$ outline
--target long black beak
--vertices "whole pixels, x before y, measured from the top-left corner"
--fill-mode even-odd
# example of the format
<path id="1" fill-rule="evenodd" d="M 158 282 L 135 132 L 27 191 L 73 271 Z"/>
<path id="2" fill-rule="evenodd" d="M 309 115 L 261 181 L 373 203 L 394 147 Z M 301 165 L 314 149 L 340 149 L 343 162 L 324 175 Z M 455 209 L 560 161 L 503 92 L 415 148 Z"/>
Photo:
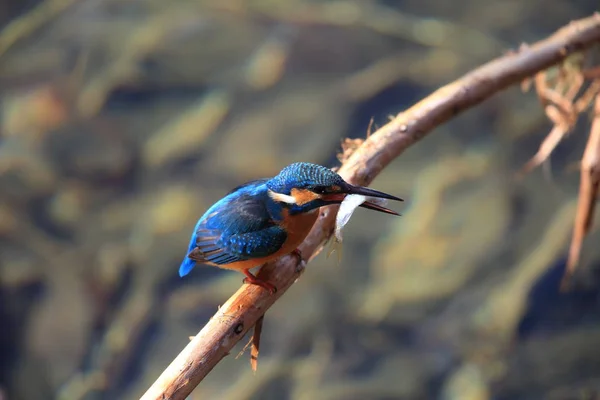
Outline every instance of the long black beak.
<path id="1" fill-rule="evenodd" d="M 397 197 L 386 193 L 371 189 L 367 187 L 355 186 L 348 184 L 348 188 L 344 191 L 348 194 L 356 194 L 371 197 L 386 199 L 398 201 L 403 201 L 403 199 Z"/>
<path id="2" fill-rule="evenodd" d="M 349 185 L 346 191 L 347 194 L 354 194 L 377 198 L 399 201 L 403 201 L 403 199 L 389 194 L 365 187 Z M 373 202 L 366 201 L 359 206 L 361 207 L 382 212 L 390 214 L 399 216 L 400 214 L 392 210 Z"/>

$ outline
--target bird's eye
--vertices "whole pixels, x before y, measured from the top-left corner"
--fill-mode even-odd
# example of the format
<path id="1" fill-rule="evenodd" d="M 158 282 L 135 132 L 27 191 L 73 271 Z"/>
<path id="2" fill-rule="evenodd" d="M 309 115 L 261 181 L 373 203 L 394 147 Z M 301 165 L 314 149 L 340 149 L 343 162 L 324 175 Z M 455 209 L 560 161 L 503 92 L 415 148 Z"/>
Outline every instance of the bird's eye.
<path id="1" fill-rule="evenodd" d="M 315 193 L 320 194 L 324 194 L 328 192 L 328 188 L 324 186 L 316 186 L 311 190 Z"/>

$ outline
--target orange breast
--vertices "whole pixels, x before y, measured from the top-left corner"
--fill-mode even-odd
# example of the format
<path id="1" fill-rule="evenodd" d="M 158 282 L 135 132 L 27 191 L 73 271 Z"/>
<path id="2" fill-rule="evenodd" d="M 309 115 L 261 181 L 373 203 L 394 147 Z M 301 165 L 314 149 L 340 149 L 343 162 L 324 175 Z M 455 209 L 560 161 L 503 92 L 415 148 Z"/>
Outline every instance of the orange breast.
<path id="1" fill-rule="evenodd" d="M 280 250 L 270 256 L 241 261 L 229 264 L 219 265 L 220 268 L 239 270 L 245 270 L 262 265 L 290 253 L 298 247 L 307 236 L 315 222 L 318 216 L 318 209 L 294 216 L 288 216 L 284 211 L 284 216 L 282 224 L 287 233 L 287 239 Z"/>

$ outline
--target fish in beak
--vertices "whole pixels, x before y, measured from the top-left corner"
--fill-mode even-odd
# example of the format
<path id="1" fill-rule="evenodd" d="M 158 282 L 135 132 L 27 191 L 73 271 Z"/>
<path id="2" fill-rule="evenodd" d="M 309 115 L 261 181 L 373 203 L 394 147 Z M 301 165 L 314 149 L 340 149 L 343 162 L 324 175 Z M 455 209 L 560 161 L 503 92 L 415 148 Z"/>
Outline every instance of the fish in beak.
<path id="1" fill-rule="evenodd" d="M 322 197 L 326 201 L 333 203 L 341 203 L 336 218 L 335 235 L 337 244 L 342 242 L 342 236 L 341 232 L 343 228 L 348 222 L 354 211 L 359 207 L 361 207 L 389 214 L 399 216 L 400 214 L 383 206 L 388 200 L 403 201 L 401 198 L 365 187 L 351 185 L 346 183 L 337 193 L 328 194 Z"/>
<path id="2" fill-rule="evenodd" d="M 346 183 L 345 187 L 342 187 L 340 192 L 337 193 L 324 195 L 322 199 L 328 202 L 335 203 L 341 203 L 349 195 L 365 196 L 367 199 L 358 206 L 365 208 L 378 211 L 389 214 L 399 216 L 400 214 L 392 210 L 387 208 L 382 205 L 387 200 L 403 201 L 403 199 L 389 194 L 365 187 L 352 185 Z M 379 199 L 384 201 L 376 201 Z"/>
<path id="3" fill-rule="evenodd" d="M 374 199 L 383 199 L 388 200 L 403 201 L 403 199 L 389 194 L 365 187 L 349 185 L 349 189 L 348 194 L 359 195 Z M 380 202 L 374 201 L 369 199 L 361 204 L 360 207 L 378 211 L 398 216 L 401 215 L 395 211 L 394 211 L 383 206 Z"/>

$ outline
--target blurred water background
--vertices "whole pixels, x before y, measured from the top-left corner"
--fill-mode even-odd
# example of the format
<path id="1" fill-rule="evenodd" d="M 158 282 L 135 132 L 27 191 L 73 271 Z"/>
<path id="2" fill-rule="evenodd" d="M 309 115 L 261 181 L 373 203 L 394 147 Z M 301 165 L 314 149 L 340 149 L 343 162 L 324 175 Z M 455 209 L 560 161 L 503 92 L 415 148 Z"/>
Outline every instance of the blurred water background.
<path id="1" fill-rule="evenodd" d="M 445 83 L 525 42 L 539 40 L 570 21 L 598 10 L 598 0 L 406 0 L 402 1 L 216 0 L 4 0 L 0 6 L 0 273 L 0 399 L 137 399 L 223 302 L 239 287 L 243 275 L 214 268 L 196 268 L 190 276 L 179 280 L 177 270 L 196 219 L 231 188 L 250 179 L 273 175 L 292 161 L 308 161 L 334 167 L 342 138 L 364 138 L 372 118 L 376 127 Z M 191 399 L 591 399 L 600 388 L 600 253 L 597 229 L 586 241 L 574 292 L 560 295 L 557 291 L 572 226 L 579 178 L 577 166 L 590 126 L 586 117 L 545 166 L 519 181 L 514 177 L 551 128 L 534 94 L 514 87 L 442 126 L 395 161 L 371 186 L 405 198 L 400 219 L 359 209 L 345 229 L 342 262 L 319 255 L 300 279 L 266 315 L 258 374 L 252 375 L 247 355 L 225 358 L 194 392 Z"/>

